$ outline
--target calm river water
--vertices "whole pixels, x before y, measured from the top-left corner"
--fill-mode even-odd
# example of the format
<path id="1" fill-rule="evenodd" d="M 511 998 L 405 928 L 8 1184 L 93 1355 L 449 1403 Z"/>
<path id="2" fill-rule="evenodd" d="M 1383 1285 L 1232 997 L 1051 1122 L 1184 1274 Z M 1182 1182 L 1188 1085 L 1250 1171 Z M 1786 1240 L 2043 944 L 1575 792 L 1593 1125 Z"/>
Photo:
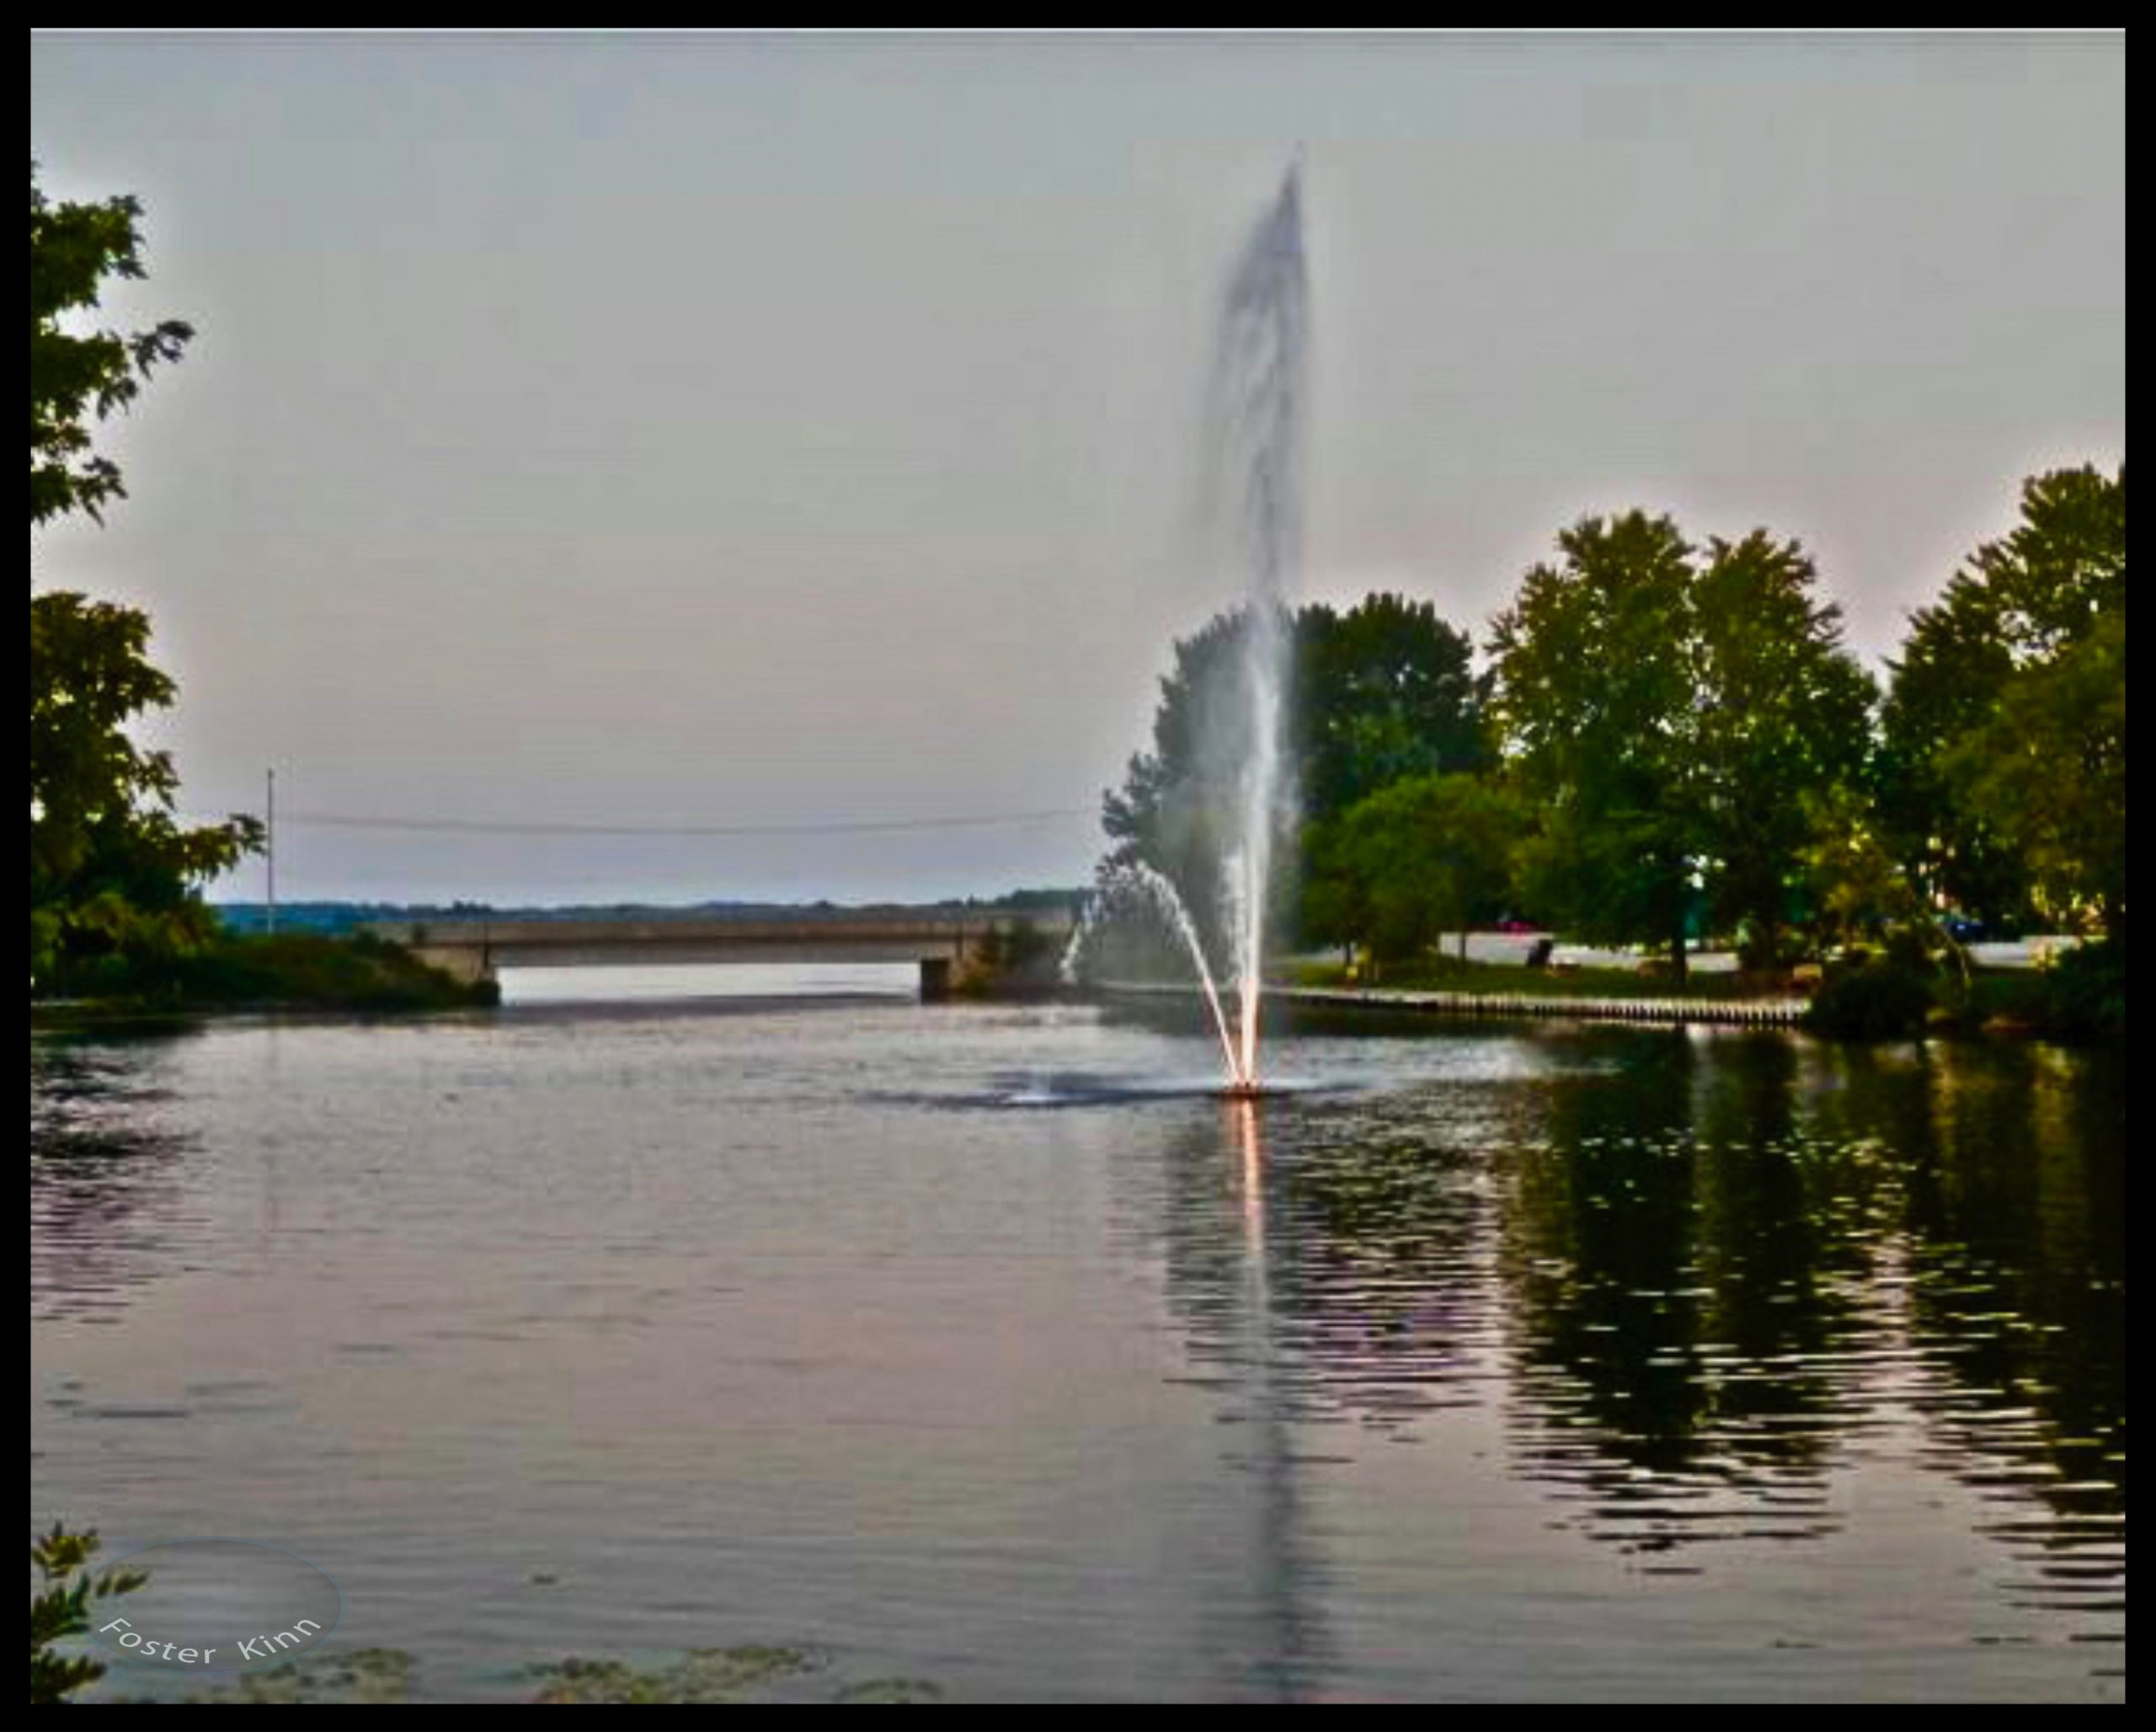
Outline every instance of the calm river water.
<path id="1" fill-rule="evenodd" d="M 920 1007 L 900 998 L 675 1003 L 632 997 L 412 1023 L 230 1023 L 141 1040 L 32 1039 L 33 1522 L 96 1525 L 109 1551 L 211 1534 L 287 1547 L 328 1571 L 347 1601 L 334 1647 L 406 1649 L 422 1700 L 528 1697 L 533 1662 L 767 1643 L 815 1650 L 810 1697 L 891 1678 L 953 1698 L 2120 1699 L 2125 1692 L 2123 1079 L 2103 1061 L 2026 1045 L 1837 1050 L 1792 1036 L 1557 1027 L 1304 1027 L 1273 1042 L 1267 1070 L 1301 1086 L 1252 1108 L 1202 1096 L 1218 1058 L 1208 1036 L 1074 1008 Z M 99 1691 L 142 1693 L 122 1665 Z"/>

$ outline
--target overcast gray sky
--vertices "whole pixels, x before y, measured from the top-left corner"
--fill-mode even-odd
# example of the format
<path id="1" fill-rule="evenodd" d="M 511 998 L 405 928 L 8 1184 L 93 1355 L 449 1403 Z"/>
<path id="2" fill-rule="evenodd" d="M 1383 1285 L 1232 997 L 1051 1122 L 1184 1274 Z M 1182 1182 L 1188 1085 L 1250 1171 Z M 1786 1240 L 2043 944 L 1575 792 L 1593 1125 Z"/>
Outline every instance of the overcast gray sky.
<path id="1" fill-rule="evenodd" d="M 1971 547 L 2012 527 L 2020 478 L 2058 464 L 2124 460 L 2124 37 L 166 35 L 35 35 L 31 144 L 48 196 L 142 198 L 151 281 L 111 299 L 112 321 L 191 320 L 197 339 L 104 438 L 131 490 L 107 520 L 33 535 L 33 579 L 147 606 L 182 702 L 155 737 L 176 751 L 190 813 L 260 809 L 264 768 L 279 772 L 280 896 L 521 900 L 926 897 L 1087 878 L 1099 793 L 1145 738 L 1169 644 L 1233 596 L 1190 564 L 1187 520 L 1214 304 L 1234 249 L 1303 142 L 1314 352 L 1305 595 L 1346 601 L 1376 585 L 1423 596 L 1477 639 L 1560 529 L 1589 511 L 1668 510 L 1695 538 L 1764 526 L 1802 540 L 1875 667 Z M 760 837 L 488 836 L 331 828 L 302 815 L 663 826 L 815 825 L 1052 812 L 1083 815 L 978 828 Z M 259 895 L 259 863 L 218 893 Z"/>

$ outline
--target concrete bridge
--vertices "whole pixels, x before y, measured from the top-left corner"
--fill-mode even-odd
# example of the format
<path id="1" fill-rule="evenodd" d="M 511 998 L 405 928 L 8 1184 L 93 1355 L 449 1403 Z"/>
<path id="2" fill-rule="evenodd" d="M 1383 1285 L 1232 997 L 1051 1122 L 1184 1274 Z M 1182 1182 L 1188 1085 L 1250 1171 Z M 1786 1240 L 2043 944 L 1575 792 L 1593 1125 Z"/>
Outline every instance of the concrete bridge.
<path id="1" fill-rule="evenodd" d="M 1073 926 L 1069 912 L 1053 909 L 1023 914 L 985 911 L 842 911 L 826 916 L 803 914 L 777 918 L 685 918 L 439 921 L 371 923 L 362 929 L 406 947 L 428 963 L 467 981 L 492 978 L 502 968 L 671 964 L 762 964 L 813 961 L 918 964 L 922 998 L 934 1000 L 947 994 L 954 967 L 977 954 L 992 933 L 1006 938 L 1025 927 L 1060 946 Z"/>

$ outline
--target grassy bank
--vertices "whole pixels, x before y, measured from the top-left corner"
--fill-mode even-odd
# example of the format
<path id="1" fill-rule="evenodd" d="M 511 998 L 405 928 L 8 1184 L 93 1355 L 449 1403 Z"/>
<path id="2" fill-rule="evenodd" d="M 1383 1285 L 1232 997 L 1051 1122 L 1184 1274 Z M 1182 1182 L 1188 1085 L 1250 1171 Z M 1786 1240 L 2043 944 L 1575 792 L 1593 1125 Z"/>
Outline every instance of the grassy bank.
<path id="1" fill-rule="evenodd" d="M 2080 1045 L 2122 1039 L 2125 1027 L 2124 951 L 2116 945 L 2089 944 L 2065 952 L 2051 966 L 2032 969 L 1959 969 L 1924 955 L 1888 953 L 1828 966 L 1812 996 L 1804 1027 L 1828 1039 L 1897 1040 L 1923 1034 L 2014 1033 Z M 1791 997 L 1785 976 L 1769 979 L 1725 971 L 1691 973 L 1681 988 L 1668 976 L 1609 968 L 1541 969 L 1433 957 L 1385 968 L 1379 978 L 1351 979 L 1337 965 L 1305 965 L 1282 984 L 1314 987 L 1354 986 L 1380 992 L 1497 994 L 1535 998 L 1696 1002 L 1704 1006 Z"/>
<path id="2" fill-rule="evenodd" d="M 77 970 L 32 1005 L 34 1022 L 49 1023 L 240 1010 L 306 1009 L 381 1013 L 483 1007 L 499 1002 L 494 981 L 467 984 L 419 960 L 401 946 L 362 934 L 345 938 L 294 932 L 273 935 L 225 933 L 196 953 L 150 960 L 115 959 Z"/>
<path id="3" fill-rule="evenodd" d="M 1374 978 L 1367 972 L 1352 980 L 1342 965 L 1311 964 L 1298 966 L 1283 985 L 1328 988 L 1353 986 L 1384 991 L 1501 992 L 1522 996 L 1646 1000 L 1679 999 L 1723 1002 L 1780 994 L 1780 986 L 1727 971 L 1689 973 L 1682 988 L 1668 974 L 1643 974 L 1636 969 L 1575 967 L 1531 968 L 1515 963 L 1488 963 L 1433 955 L 1412 962 L 1388 965 Z"/>

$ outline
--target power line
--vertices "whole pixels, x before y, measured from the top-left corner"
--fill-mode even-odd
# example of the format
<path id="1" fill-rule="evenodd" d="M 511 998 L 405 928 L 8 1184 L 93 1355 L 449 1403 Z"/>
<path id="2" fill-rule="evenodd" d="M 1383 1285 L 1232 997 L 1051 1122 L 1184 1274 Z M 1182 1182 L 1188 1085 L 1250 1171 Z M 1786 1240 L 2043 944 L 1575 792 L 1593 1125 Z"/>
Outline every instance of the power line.
<path id="1" fill-rule="evenodd" d="M 283 826 L 433 833 L 517 836 L 625 836 L 707 837 L 776 837 L 923 831 L 1018 826 L 1097 817 L 1097 809 L 1085 808 L 888 820 L 823 821 L 794 824 L 720 825 L 654 825 L 598 824 L 546 821 L 501 821 L 285 810 L 278 815 Z"/>

